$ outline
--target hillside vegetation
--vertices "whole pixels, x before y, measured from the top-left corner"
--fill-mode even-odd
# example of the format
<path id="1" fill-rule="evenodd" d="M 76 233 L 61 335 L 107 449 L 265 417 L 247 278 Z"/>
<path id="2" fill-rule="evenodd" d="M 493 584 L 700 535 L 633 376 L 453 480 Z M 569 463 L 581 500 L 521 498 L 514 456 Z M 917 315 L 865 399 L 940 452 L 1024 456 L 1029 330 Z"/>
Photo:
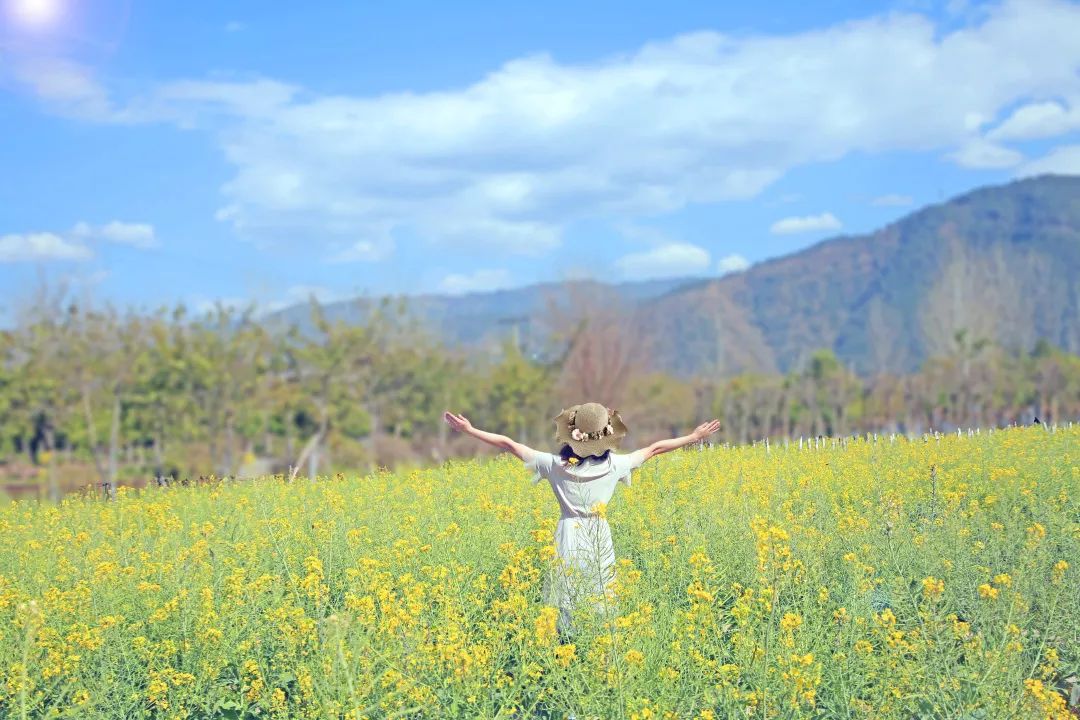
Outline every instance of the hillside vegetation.
<path id="1" fill-rule="evenodd" d="M 744 273 L 679 289 L 644 305 L 642 310 L 655 334 L 658 366 L 686 375 L 708 368 L 723 374 L 756 370 L 786 371 L 802 366 L 817 347 L 827 347 L 861 375 L 910 372 L 951 347 L 955 333 L 962 330 L 1006 347 L 1030 349 L 1041 339 L 1077 354 L 1080 348 L 1080 177 L 1044 177 L 976 191 L 917 212 L 873 234 L 829 240 L 792 255 L 757 265 Z"/>

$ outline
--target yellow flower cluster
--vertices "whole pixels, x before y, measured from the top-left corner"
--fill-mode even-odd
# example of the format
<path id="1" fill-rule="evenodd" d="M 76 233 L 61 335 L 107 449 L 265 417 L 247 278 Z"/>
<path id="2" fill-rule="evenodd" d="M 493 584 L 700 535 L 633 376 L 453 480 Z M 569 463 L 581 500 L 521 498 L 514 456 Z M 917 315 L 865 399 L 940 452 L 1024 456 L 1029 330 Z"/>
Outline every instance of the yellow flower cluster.
<path id="1" fill-rule="evenodd" d="M 488 462 L 452 461 L 439 468 L 292 484 L 276 478 L 204 488 L 160 488 L 120 493 L 114 502 L 71 497 L 58 506 L 11 503 L 0 507 L 0 717 L 162 717 L 372 718 L 526 717 L 530 714 L 652 718 L 972 717 L 1062 720 L 1069 716 L 1065 679 L 1080 663 L 1070 630 L 1080 624 L 1075 558 L 1080 555 L 1078 430 L 1032 428 L 959 437 L 865 438 L 806 449 L 782 444 L 671 453 L 646 464 L 610 504 L 593 508 L 609 521 L 617 556 L 609 592 L 578 603 L 567 631 L 550 592 L 564 572 L 552 544 L 558 509 L 546 485 L 531 486 L 527 470 L 507 456 Z"/>
<path id="2" fill-rule="evenodd" d="M 932 576 L 928 576 L 922 580 L 922 588 L 924 597 L 932 600 L 940 598 L 944 592 L 944 581 Z"/>

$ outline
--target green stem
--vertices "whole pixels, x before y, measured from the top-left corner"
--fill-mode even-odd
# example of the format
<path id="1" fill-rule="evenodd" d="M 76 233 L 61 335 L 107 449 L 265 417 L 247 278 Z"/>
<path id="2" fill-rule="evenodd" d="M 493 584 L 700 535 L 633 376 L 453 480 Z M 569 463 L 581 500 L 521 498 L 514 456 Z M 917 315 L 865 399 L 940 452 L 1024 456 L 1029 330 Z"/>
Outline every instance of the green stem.
<path id="1" fill-rule="evenodd" d="M 1030 669 L 1026 674 L 1025 679 L 1031 678 L 1038 666 L 1044 652 L 1049 631 L 1052 626 L 1058 600 L 1060 596 L 1061 591 L 1060 589 L 1054 594 L 1053 598 L 1045 627 L 1042 633 L 1038 652 L 1036 653 L 1034 661 Z M 1013 705 L 1013 716 L 1016 712 L 1024 695 L 1022 691 L 1017 694 L 1017 697 Z"/>

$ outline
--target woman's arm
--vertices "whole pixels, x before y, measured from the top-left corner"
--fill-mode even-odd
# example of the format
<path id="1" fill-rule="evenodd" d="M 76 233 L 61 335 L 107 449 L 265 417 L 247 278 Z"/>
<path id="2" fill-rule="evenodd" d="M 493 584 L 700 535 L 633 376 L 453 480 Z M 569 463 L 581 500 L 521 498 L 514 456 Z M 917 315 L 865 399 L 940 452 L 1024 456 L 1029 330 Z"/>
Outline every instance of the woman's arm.
<path id="1" fill-rule="evenodd" d="M 676 438 L 658 441 L 638 452 L 644 453 L 644 461 L 653 457 L 685 446 L 695 442 L 700 442 L 720 429 L 720 421 L 714 420 L 699 425 L 691 434 Z"/>
<path id="2" fill-rule="evenodd" d="M 464 433 L 495 447 L 500 450 L 510 452 L 523 461 L 531 461 L 536 454 L 536 450 L 517 442 L 506 436 L 484 431 L 473 427 L 469 420 L 463 416 L 446 411 L 444 415 L 444 419 L 454 431 Z"/>

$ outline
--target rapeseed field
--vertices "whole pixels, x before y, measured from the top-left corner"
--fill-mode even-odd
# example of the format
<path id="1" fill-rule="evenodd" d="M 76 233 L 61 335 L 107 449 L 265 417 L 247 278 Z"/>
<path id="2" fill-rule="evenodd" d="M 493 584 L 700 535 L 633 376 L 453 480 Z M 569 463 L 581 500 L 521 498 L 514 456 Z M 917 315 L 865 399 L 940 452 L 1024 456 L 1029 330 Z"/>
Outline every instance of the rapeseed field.
<path id="1" fill-rule="evenodd" d="M 456 461 L 431 470 L 286 482 L 282 478 L 121 492 L 115 502 L 76 496 L 56 506 L 19 502 L 0 507 L 0 716 L 14 718 L 593 718 L 1069 718 L 1070 680 L 1080 668 L 1080 430 L 1035 427 L 957 436 L 870 439 L 681 451 L 648 462 L 605 508 L 618 554 L 617 581 L 601 612 L 584 608 L 573 636 L 556 631 L 556 610 L 541 603 L 558 509 L 546 483 L 531 486 L 527 469 L 507 455 L 490 461 Z"/>

